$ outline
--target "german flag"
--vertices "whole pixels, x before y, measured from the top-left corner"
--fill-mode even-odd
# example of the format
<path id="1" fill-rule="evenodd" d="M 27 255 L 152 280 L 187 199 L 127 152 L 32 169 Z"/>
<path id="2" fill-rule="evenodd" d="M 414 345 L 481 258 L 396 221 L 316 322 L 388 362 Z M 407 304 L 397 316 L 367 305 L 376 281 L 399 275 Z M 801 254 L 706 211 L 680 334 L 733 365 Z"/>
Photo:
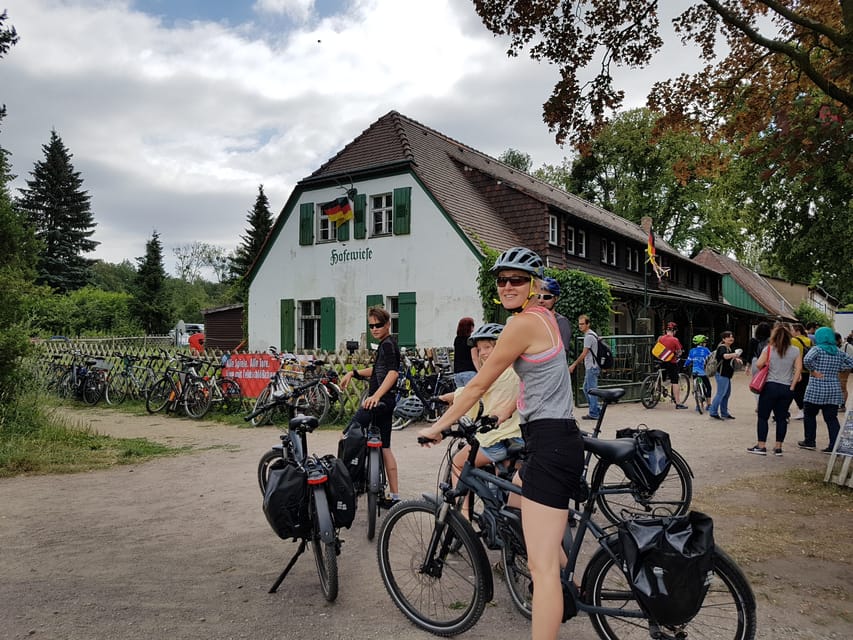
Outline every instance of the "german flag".
<path id="1" fill-rule="evenodd" d="M 647 253 L 650 259 L 653 261 L 656 255 L 654 236 L 651 230 L 649 232 L 647 248 Z"/>
<path id="2" fill-rule="evenodd" d="M 337 228 L 339 227 L 354 217 L 353 210 L 347 197 L 341 197 L 320 206 L 323 214 L 327 216 L 329 220 L 335 222 Z"/>

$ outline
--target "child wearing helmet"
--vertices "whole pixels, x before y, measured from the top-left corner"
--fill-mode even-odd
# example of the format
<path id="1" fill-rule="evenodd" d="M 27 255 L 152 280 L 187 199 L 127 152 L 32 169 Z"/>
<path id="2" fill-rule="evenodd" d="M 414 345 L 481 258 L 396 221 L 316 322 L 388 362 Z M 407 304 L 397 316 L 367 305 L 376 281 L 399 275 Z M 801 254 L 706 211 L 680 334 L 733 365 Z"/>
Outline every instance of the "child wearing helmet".
<path id="1" fill-rule="evenodd" d="M 557 637 L 562 620 L 563 598 L 560 576 L 561 544 L 568 522 L 569 503 L 578 496 L 583 468 L 583 442 L 567 398 L 571 392 L 570 377 L 559 329 L 552 313 L 531 300 L 539 293 L 544 275 L 544 262 L 535 252 L 523 247 L 513 247 L 500 255 L 491 270 L 495 274 L 498 295 L 504 308 L 515 314 L 507 323 L 487 361 L 437 422 L 417 432 L 426 446 L 440 442 L 441 434 L 477 403 L 504 371 L 512 365 L 521 382 L 517 404 L 520 424 L 528 455 L 520 472 L 523 480 L 521 505 L 523 534 L 527 543 L 528 565 L 534 586 L 532 624 L 534 637 Z"/>
<path id="2" fill-rule="evenodd" d="M 707 345 L 707 337 L 701 334 L 699 334 L 693 337 L 693 346 L 689 352 L 688 357 L 685 363 L 685 367 L 691 368 L 694 384 L 702 384 L 707 404 L 704 410 L 710 410 L 712 394 L 710 380 L 705 370 L 705 361 L 711 352 Z M 702 409 L 698 406 L 694 409 L 700 414 Z"/>
<path id="3" fill-rule="evenodd" d="M 512 368 L 508 367 L 495 381 L 482 397 L 484 415 L 493 415 L 499 418 L 498 428 L 476 436 L 480 444 L 475 463 L 478 468 L 503 462 L 508 456 L 507 444 L 523 444 L 516 405 L 519 388 L 519 378 Z M 496 323 L 488 323 L 475 330 L 468 339 L 468 345 L 476 348 L 480 366 L 486 362 L 494 349 L 497 339 L 504 327 Z M 452 462 L 453 466 L 452 483 L 454 487 L 458 479 L 458 474 L 467 458 L 471 447 L 467 445 L 454 455 Z M 462 392 L 463 387 L 439 397 L 450 405 Z M 478 409 L 477 404 L 468 411 L 468 416 L 475 420 Z"/>

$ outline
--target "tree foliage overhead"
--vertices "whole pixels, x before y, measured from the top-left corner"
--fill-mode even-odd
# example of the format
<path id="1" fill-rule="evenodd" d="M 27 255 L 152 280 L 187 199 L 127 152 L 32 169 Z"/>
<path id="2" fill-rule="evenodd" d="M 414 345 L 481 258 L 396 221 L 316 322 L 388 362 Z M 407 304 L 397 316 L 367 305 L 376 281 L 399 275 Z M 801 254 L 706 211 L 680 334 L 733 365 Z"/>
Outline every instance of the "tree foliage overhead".
<path id="1" fill-rule="evenodd" d="M 801 93 L 819 91 L 831 103 L 850 113 L 853 108 L 853 0 L 705 0 L 694 2 L 672 22 L 683 43 L 697 45 L 706 66 L 697 73 L 659 83 L 650 90 L 650 106 L 664 111 L 671 120 L 692 119 L 714 129 L 722 122 L 730 136 L 763 130 L 772 121 L 775 107 L 785 104 Z M 609 111 L 621 107 L 625 93 L 613 84 L 612 67 L 642 68 L 649 65 L 663 44 L 659 28 L 659 0 L 472 0 L 487 29 L 510 38 L 508 54 L 515 56 L 529 47 L 530 57 L 556 64 L 560 77 L 544 107 L 544 120 L 556 134 L 557 142 L 586 143 L 605 121 Z M 728 46 L 728 54 L 719 59 L 717 43 L 721 40 Z M 592 80 L 581 81 L 587 68 L 596 71 Z"/>
<path id="2" fill-rule="evenodd" d="M 90 195 L 82 189 L 83 181 L 71 162 L 72 156 L 55 130 L 51 130 L 50 142 L 43 146 L 44 160 L 36 162 L 26 188 L 19 189 L 21 196 L 17 205 L 26 215 L 43 247 L 38 263 L 38 282 L 45 284 L 58 291 L 66 292 L 81 288 L 87 284 L 92 261 L 82 255 L 93 251 L 99 243 L 92 240 L 95 224 L 90 207 Z"/>

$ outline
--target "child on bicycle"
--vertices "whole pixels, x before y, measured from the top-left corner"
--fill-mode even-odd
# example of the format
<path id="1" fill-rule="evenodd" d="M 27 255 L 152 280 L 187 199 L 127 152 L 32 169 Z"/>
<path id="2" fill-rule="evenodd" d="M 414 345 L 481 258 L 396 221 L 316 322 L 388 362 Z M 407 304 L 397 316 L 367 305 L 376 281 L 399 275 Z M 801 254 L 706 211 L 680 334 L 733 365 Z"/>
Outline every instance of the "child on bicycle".
<path id="1" fill-rule="evenodd" d="M 383 464 L 385 469 L 390 494 L 390 498 L 383 501 L 382 508 L 389 508 L 399 501 L 398 470 L 396 460 L 390 445 L 395 397 L 394 389 L 399 375 L 401 356 L 400 349 L 391 334 L 390 313 L 382 307 L 374 307 L 368 310 L 368 327 L 373 338 L 379 341 L 373 366 L 349 371 L 341 378 L 341 389 L 346 389 L 352 379 L 369 379 L 368 395 L 352 419 L 359 423 L 366 429 L 370 425 L 372 409 L 374 424 L 379 428 L 382 441 Z M 376 407 L 381 402 L 383 407 Z"/>
<path id="2" fill-rule="evenodd" d="M 484 467 L 490 464 L 498 465 L 508 457 L 507 443 L 523 444 L 516 406 L 520 380 L 514 370 L 510 367 L 505 370 L 483 395 L 483 414 L 497 416 L 500 425 L 494 430 L 476 436 L 480 444 L 475 463 L 476 467 Z M 504 326 L 496 323 L 487 323 L 474 331 L 468 339 L 468 346 L 476 347 L 481 366 L 487 361 Z M 471 446 L 467 445 L 454 455 L 452 462 L 453 468 L 452 483 L 455 487 L 461 469 L 468 457 Z M 439 399 L 449 404 L 462 392 L 462 387 L 453 392 L 442 395 Z M 468 413 L 469 417 L 475 419 L 478 408 L 476 404 Z"/>
<path id="3" fill-rule="evenodd" d="M 705 371 L 705 361 L 711 352 L 707 345 L 707 337 L 701 334 L 697 334 L 693 339 L 694 347 L 689 351 L 688 357 L 685 363 L 685 367 L 692 367 L 692 375 L 694 384 L 701 384 L 704 391 L 706 405 L 703 409 L 710 410 L 711 402 L 711 386 L 709 378 Z M 696 411 L 701 413 L 701 409 L 697 403 Z"/>

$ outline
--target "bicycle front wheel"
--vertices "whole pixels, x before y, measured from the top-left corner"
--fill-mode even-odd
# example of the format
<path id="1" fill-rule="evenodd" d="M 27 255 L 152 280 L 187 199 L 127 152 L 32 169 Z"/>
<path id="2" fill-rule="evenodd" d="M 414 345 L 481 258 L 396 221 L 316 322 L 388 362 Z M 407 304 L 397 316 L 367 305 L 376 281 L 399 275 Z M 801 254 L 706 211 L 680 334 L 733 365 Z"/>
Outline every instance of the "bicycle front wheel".
<path id="1" fill-rule="evenodd" d="M 431 541 L 436 532 L 436 504 L 423 500 L 412 500 L 399 503 L 389 511 L 380 528 L 377 544 L 377 554 L 382 580 L 392 600 L 408 619 L 418 627 L 439 636 L 452 636 L 467 631 L 476 624 L 483 612 L 486 602 L 488 562 L 483 549 L 470 526 L 453 512 L 449 513 L 433 554 L 428 556 Z"/>
<path id="2" fill-rule="evenodd" d="M 665 631 L 665 637 L 682 637 L 713 638 L 717 640 L 753 640 L 756 632 L 756 614 L 754 597 L 744 574 L 724 551 L 717 546 L 714 553 L 713 572 L 710 586 L 700 611 L 688 624 L 677 627 L 655 627 Z M 599 549 L 590 561 L 584 576 L 584 591 L 591 605 L 629 612 L 640 611 L 624 573 L 604 549 Z M 593 627 L 601 640 L 647 640 L 650 636 L 650 622 L 643 617 L 623 617 L 589 613 Z"/>
<path id="3" fill-rule="evenodd" d="M 690 396 L 691 386 L 691 381 L 690 376 L 684 373 L 680 373 L 678 377 L 679 395 L 679 401 L 686 404 L 687 400 Z"/>
<path id="4" fill-rule="evenodd" d="M 123 373 L 117 373 L 108 377 L 105 392 L 105 400 L 108 405 L 114 406 L 122 404 L 126 398 L 129 384 L 127 376 Z"/>
<path id="5" fill-rule="evenodd" d="M 162 411 L 166 407 L 169 402 L 174 401 L 176 392 L 171 382 L 168 378 L 162 378 L 153 384 L 149 390 L 146 400 L 146 410 L 152 414 Z"/>
<path id="6" fill-rule="evenodd" d="M 661 387 L 659 383 L 658 374 L 647 376 L 642 382 L 640 399 L 643 406 L 648 409 L 654 408 L 660 400 L 661 394 Z"/>
<path id="7" fill-rule="evenodd" d="M 613 524 L 638 517 L 661 517 L 682 515 L 688 512 L 692 498 L 692 481 L 690 469 L 685 460 L 673 450 L 670 470 L 655 492 L 641 491 L 628 477 L 622 468 L 617 465 L 599 461 L 594 468 L 592 478 L 592 486 L 600 486 L 602 493 L 596 497 L 596 501 L 604 517 Z"/>
<path id="8" fill-rule="evenodd" d="M 273 410 L 271 409 L 250 419 L 251 425 L 257 427 L 272 423 Z M 268 386 L 261 391 L 256 399 L 253 409 L 253 411 L 268 404 L 271 399 L 271 388 Z"/>
<path id="9" fill-rule="evenodd" d="M 199 379 L 191 382 L 188 379 L 184 400 L 184 408 L 187 415 L 192 418 L 197 419 L 201 419 L 210 409 L 212 402 L 212 398 L 209 386 L 205 381 Z"/>
<path id="10" fill-rule="evenodd" d="M 241 410 L 243 397 L 239 383 L 234 379 L 224 378 L 218 381 L 219 388 L 222 395 L 222 400 L 220 404 L 220 408 L 223 413 L 230 414 L 235 414 Z"/>
<path id="11" fill-rule="evenodd" d="M 85 403 L 93 406 L 96 405 L 104 393 L 105 383 L 103 377 L 97 373 L 89 373 L 84 380 L 82 390 L 82 398 Z"/>
<path id="12" fill-rule="evenodd" d="M 706 405 L 707 400 L 704 391 L 703 381 L 698 378 L 693 381 L 693 393 L 698 413 L 702 416 Z"/>

